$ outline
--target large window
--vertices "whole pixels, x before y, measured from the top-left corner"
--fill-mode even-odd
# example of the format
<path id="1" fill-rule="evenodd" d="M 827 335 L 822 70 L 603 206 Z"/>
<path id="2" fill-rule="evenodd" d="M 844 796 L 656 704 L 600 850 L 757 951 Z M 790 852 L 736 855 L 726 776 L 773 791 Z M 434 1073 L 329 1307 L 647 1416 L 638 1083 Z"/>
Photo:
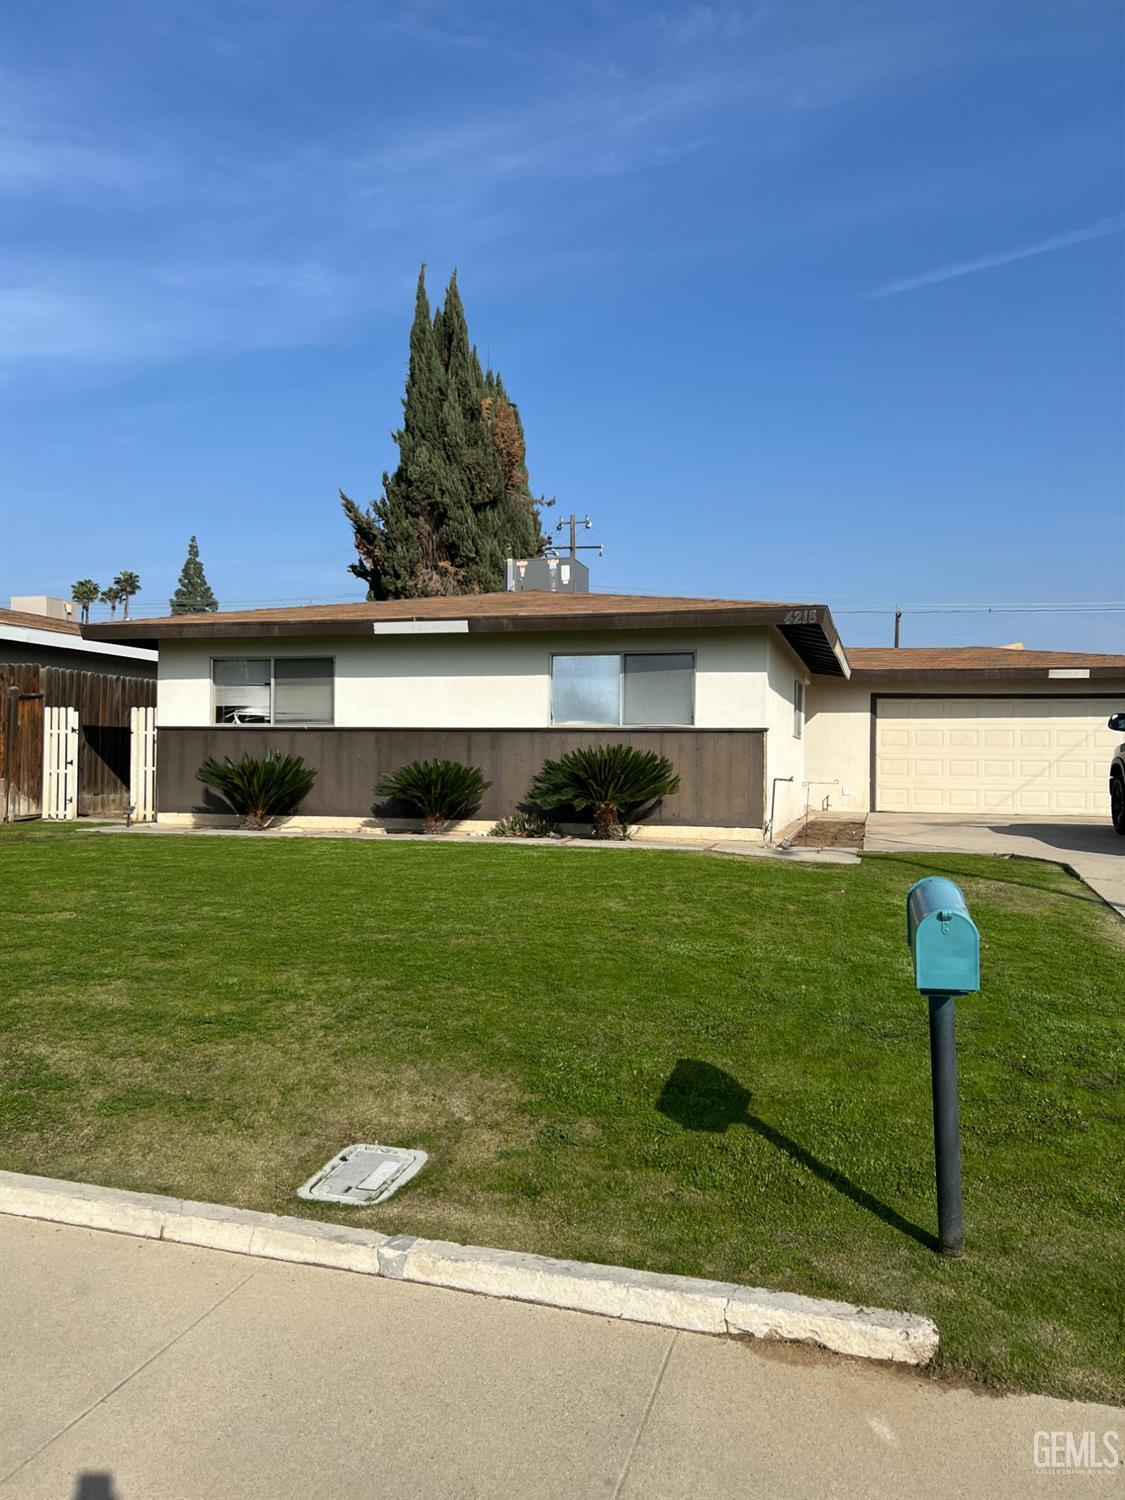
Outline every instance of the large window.
<path id="1" fill-rule="evenodd" d="M 212 664 L 214 720 L 217 724 L 244 725 L 331 724 L 333 720 L 333 659 L 308 657 L 288 658 L 216 658 Z"/>
<path id="2" fill-rule="evenodd" d="M 629 653 L 606 655 L 557 655 L 552 658 L 552 720 L 553 724 L 652 725 L 691 725 L 694 720 L 694 656 L 690 653 Z"/>

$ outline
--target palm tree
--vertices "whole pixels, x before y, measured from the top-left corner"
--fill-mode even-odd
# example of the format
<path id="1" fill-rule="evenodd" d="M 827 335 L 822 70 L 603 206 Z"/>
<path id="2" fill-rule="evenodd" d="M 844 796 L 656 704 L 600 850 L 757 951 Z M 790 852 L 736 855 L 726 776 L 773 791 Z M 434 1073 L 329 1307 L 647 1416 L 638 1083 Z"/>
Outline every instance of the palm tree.
<path id="1" fill-rule="evenodd" d="M 102 590 L 100 596 L 100 602 L 110 605 L 111 619 L 115 618 L 116 608 L 122 597 L 120 588 L 115 584 Z"/>
<path id="2" fill-rule="evenodd" d="M 121 570 L 114 580 L 114 585 L 118 591 L 118 595 L 123 603 L 123 618 L 128 619 L 129 613 L 129 600 L 140 591 L 142 585 L 139 577 L 135 572 L 128 570 Z"/>
<path id="3" fill-rule="evenodd" d="M 82 624 L 88 623 L 90 606 L 98 601 L 102 592 L 99 584 L 90 579 L 83 579 L 74 583 L 72 587 L 72 600 L 80 606 Z"/>

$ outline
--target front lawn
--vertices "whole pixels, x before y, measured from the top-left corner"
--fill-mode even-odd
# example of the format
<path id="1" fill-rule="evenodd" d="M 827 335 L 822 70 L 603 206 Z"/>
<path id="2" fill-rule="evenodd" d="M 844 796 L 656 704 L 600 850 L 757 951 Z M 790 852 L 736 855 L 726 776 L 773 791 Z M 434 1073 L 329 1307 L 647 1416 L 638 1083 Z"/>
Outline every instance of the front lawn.
<path id="1" fill-rule="evenodd" d="M 135 836 L 17 826 L 0 832 L 1 1167 L 431 1236 L 726 1279 L 928 1313 L 942 1329 L 941 1368 L 981 1380 L 1099 1400 L 1121 1398 L 1122 1014 L 1125 925 L 1055 866 L 951 856 L 866 856 L 860 867 L 789 865 L 666 852 L 371 841 Z M 936 871 L 960 881 L 983 934 L 984 994 L 958 1002 L 967 1256 L 954 1264 L 932 1253 L 935 1218 L 925 1002 L 914 992 L 903 932 L 904 893 L 918 876 Z M 294 1198 L 295 1188 L 342 1146 L 365 1139 L 426 1148 L 432 1161 L 394 1200 L 374 1210 L 318 1210 Z"/>

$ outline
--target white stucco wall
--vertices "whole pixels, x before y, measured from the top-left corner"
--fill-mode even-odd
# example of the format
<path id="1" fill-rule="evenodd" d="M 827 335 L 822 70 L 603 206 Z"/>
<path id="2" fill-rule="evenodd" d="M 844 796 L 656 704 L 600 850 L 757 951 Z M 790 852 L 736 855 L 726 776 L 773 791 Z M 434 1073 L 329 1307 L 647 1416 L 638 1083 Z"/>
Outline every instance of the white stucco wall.
<path id="1" fill-rule="evenodd" d="M 810 781 L 829 782 L 836 779 L 839 784 L 833 787 L 817 787 L 817 792 L 830 794 L 832 810 L 865 811 L 869 809 L 870 761 L 870 682 L 859 685 L 853 681 L 817 679 L 808 691 L 805 737 L 806 774 Z"/>
<path id="2" fill-rule="evenodd" d="M 792 711 L 777 701 L 782 692 L 790 693 L 794 669 L 777 656 L 772 683 L 768 663 L 771 632 L 760 630 L 595 632 L 497 635 L 366 636 L 211 640 L 201 643 L 172 640 L 161 643 L 158 677 L 158 726 L 202 727 L 212 723 L 211 659 L 223 656 L 307 655 L 335 657 L 335 724 L 340 727 L 501 728 L 549 726 L 551 654 L 646 650 L 695 652 L 695 725 L 702 728 L 766 728 L 791 741 Z M 771 648 L 789 658 L 788 649 L 779 643 Z"/>
<path id="3" fill-rule="evenodd" d="M 831 792 L 833 810 L 870 811 L 872 694 L 903 694 L 922 697 L 973 694 L 991 698 L 1040 696 L 1087 697 L 1120 692 L 1125 702 L 1125 679 L 1048 679 L 1045 674 L 1024 679 L 966 679 L 965 675 L 868 677 L 859 682 L 816 677 L 807 695 L 806 774 L 810 780 L 839 780 L 839 787 L 822 789 Z"/>
<path id="4" fill-rule="evenodd" d="M 804 810 L 805 792 L 802 784 L 807 775 L 804 737 L 798 738 L 794 735 L 794 684 L 798 679 L 805 685 L 806 717 L 810 678 L 807 668 L 781 638 L 771 633 L 767 642 L 767 726 L 765 786 L 765 818 L 769 820 L 773 803 L 773 825 L 770 831 L 774 838 Z M 792 781 L 775 779 L 793 777 Z"/>

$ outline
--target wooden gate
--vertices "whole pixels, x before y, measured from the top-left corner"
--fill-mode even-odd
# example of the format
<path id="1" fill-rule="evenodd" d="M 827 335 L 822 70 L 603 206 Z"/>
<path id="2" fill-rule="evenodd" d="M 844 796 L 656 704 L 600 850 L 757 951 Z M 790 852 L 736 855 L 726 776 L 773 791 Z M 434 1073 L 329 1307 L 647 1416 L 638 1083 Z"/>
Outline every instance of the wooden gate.
<path id="1" fill-rule="evenodd" d="M 38 816 L 41 811 L 44 743 L 43 728 L 43 694 L 14 685 L 5 693 L 0 714 L 0 813 L 6 821 Z"/>
<path id="2" fill-rule="evenodd" d="M 79 718 L 77 709 L 65 707 L 47 707 L 44 712 L 42 785 L 42 817 L 51 820 L 70 820 L 78 817 L 79 745 Z"/>
<path id="3" fill-rule="evenodd" d="M 155 709 L 151 707 L 132 707 L 130 715 L 130 801 L 133 820 L 139 822 L 154 822 L 156 814 L 155 784 L 156 744 Z"/>
<path id="4" fill-rule="evenodd" d="M 0 663 L 0 819 L 52 816 L 116 818 L 123 816 L 131 799 L 132 757 L 131 709 L 154 709 L 157 685 L 153 679 L 28 663 Z M 73 810 L 60 812 L 69 793 L 65 785 L 53 812 L 45 811 L 45 773 L 49 772 L 43 715 L 50 710 L 76 710 L 78 728 L 77 777 Z"/>

